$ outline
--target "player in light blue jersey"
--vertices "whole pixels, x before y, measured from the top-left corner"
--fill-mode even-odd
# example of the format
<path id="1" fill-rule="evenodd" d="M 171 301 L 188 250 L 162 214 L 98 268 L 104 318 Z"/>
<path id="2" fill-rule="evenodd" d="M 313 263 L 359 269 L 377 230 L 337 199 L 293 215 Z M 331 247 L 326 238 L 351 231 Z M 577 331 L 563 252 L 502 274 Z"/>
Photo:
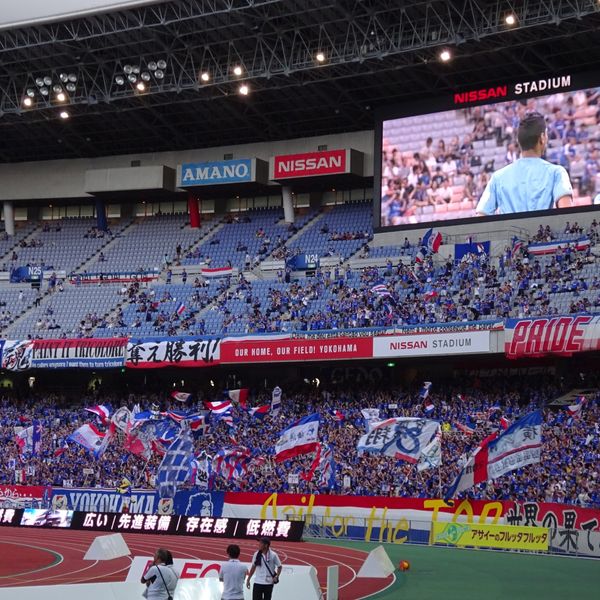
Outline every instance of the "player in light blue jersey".
<path id="1" fill-rule="evenodd" d="M 521 151 L 521 158 L 494 173 L 482 194 L 475 212 L 481 216 L 515 213 L 556 208 L 564 208 L 572 206 L 573 189 L 567 171 L 561 166 L 553 164 L 543 159 L 548 139 L 544 116 L 537 112 L 530 112 L 519 123 L 517 136 Z"/>

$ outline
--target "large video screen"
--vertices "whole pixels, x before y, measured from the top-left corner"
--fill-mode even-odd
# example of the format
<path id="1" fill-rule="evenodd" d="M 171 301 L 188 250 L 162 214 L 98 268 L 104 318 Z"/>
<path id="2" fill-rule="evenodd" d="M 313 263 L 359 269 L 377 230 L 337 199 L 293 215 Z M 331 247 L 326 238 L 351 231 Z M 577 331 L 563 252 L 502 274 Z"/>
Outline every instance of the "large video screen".
<path id="1" fill-rule="evenodd" d="M 418 226 L 432 223 L 501 216 L 600 205 L 600 87 L 573 89 L 584 79 L 568 76 L 453 94 L 434 103 L 433 111 L 423 114 L 396 117 L 390 109 L 381 117 L 377 138 L 379 164 L 375 175 L 379 175 L 380 195 L 376 200 L 376 220 L 380 208 L 379 227 Z M 546 126 L 544 137 L 532 148 L 522 150 L 518 142 L 518 132 L 522 119 L 537 112 L 538 128 Z M 530 95 L 549 89 L 556 91 L 543 95 Z"/>

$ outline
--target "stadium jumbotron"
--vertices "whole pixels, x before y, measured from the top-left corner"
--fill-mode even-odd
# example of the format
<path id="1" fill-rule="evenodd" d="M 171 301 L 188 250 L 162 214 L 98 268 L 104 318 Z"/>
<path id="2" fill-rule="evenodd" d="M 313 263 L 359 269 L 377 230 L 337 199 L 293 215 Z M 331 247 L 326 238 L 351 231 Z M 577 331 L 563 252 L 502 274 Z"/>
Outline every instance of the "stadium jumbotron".
<path id="1" fill-rule="evenodd" d="M 17 3 L 0 14 L 0 434 L 3 450 L 0 466 L 0 598 L 147 598 L 154 600 L 329 600 L 512 597 L 559 599 L 592 596 L 597 588 L 600 533 L 600 85 L 596 57 L 600 4 L 596 0 L 566 1 L 443 0 L 309 2 L 305 0 L 58 0 L 52 3 Z"/>

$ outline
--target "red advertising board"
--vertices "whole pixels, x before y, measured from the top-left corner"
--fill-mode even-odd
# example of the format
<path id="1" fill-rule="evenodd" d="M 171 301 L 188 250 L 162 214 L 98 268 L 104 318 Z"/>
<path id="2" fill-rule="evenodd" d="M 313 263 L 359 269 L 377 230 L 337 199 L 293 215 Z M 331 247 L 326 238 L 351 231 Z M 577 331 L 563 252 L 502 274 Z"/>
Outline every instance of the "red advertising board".
<path id="1" fill-rule="evenodd" d="M 346 338 L 340 337 L 332 339 L 294 339 L 288 338 L 280 339 L 253 339 L 249 338 L 237 339 L 226 339 L 221 342 L 220 353 L 220 359 L 222 363 L 266 362 L 275 362 L 313 360 L 336 360 L 366 358 L 373 358 L 373 338 Z"/>
<path id="2" fill-rule="evenodd" d="M 276 180 L 281 179 L 307 177 L 336 174 L 342 174 L 347 172 L 347 149 L 340 149 L 328 151 L 276 156 L 274 157 L 273 178 Z"/>

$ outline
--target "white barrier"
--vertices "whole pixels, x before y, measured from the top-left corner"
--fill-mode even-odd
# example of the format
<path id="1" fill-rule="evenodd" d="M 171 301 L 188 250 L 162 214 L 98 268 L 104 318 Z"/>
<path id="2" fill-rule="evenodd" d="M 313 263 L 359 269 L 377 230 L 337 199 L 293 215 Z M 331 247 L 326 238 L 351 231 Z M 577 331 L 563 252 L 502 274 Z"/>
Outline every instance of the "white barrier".
<path id="1" fill-rule="evenodd" d="M 280 581 L 275 587 L 273 600 L 283 599 L 288 600 L 321 600 L 323 596 L 318 582 L 316 569 L 312 566 L 300 565 L 283 565 Z M 217 578 L 225 561 L 219 561 L 196 559 L 174 559 L 174 568 L 180 575 L 179 585 L 186 595 L 180 598 L 188 598 L 187 594 L 198 593 L 208 594 L 205 599 L 210 599 L 215 587 L 210 584 L 195 585 L 200 579 L 214 579 L 218 585 Z M 134 557 L 127 575 L 126 581 L 130 583 L 139 582 L 142 575 L 152 563 L 153 559 L 149 556 L 143 557 Z M 250 600 L 252 596 L 251 591 L 245 588 L 245 599 Z M 205 596 L 194 596 L 188 596 L 197 600 L 204 600 Z M 178 590 L 175 595 L 175 600 L 180 596 Z M 250 563 L 243 563 L 249 569 Z"/>
<path id="2" fill-rule="evenodd" d="M 84 598 L 88 600 L 130 600 L 140 598 L 144 587 L 138 581 L 137 583 L 129 582 L 57 585 L 51 586 L 31 586 L 7 588 L 0 588 L 0 600 L 38 600 L 42 599 L 47 600 L 80 600 Z"/>
<path id="3" fill-rule="evenodd" d="M 131 555 L 130 551 L 121 533 L 119 533 L 96 537 L 90 546 L 84 557 L 84 560 L 109 560 Z"/>

